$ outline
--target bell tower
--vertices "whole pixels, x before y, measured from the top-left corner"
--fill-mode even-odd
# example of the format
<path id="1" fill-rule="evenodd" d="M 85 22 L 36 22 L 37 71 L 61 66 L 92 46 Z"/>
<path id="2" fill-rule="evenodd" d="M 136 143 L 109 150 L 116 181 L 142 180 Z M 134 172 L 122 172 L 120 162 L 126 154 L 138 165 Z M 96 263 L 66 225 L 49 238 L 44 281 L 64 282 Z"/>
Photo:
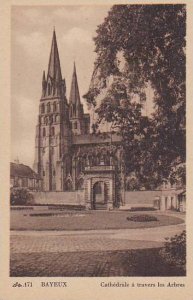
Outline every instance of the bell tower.
<path id="1" fill-rule="evenodd" d="M 65 156 L 69 153 L 69 149 L 71 145 L 71 136 L 72 136 L 69 118 L 69 106 L 66 97 L 66 86 L 65 81 L 62 77 L 57 43 L 55 29 L 53 35 L 50 55 L 47 76 L 45 75 L 45 71 L 43 72 L 42 83 L 42 93 L 39 106 L 39 110 L 38 123 L 36 127 L 35 155 L 34 170 L 43 178 L 43 191 L 64 191 L 64 179 L 67 175 L 71 166 L 66 163 L 64 165 Z"/>
<path id="2" fill-rule="evenodd" d="M 74 135 L 88 134 L 89 133 L 90 119 L 88 115 L 84 114 L 83 104 L 81 103 L 79 91 L 77 76 L 75 62 L 73 72 L 71 86 L 69 101 L 69 116 L 71 124 L 72 131 Z"/>

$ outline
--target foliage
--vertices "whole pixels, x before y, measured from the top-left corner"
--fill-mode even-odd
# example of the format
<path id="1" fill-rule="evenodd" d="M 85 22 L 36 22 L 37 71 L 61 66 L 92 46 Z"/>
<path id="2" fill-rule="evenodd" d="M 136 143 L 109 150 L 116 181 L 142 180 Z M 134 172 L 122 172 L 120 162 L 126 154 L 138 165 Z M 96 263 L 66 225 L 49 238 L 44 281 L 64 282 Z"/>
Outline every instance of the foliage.
<path id="1" fill-rule="evenodd" d="M 179 164 L 175 164 L 171 171 L 170 176 L 170 182 L 172 183 L 176 183 L 180 186 L 185 186 L 186 182 L 186 167 L 185 163 L 181 163 Z"/>
<path id="2" fill-rule="evenodd" d="M 84 96 L 89 104 L 94 105 L 99 117 L 98 124 L 104 120 L 112 124 L 112 130 L 117 130 L 122 136 L 125 153 L 126 169 L 127 174 L 134 172 L 142 185 L 146 188 L 153 188 L 159 185 L 163 178 L 168 178 L 175 163 L 185 163 L 185 62 L 186 10 L 185 5 L 179 4 L 164 5 L 114 5 L 109 12 L 103 23 L 98 26 L 95 42 L 97 57 L 95 63 L 93 75 L 88 93 Z M 150 85 L 154 92 L 154 113 L 150 119 L 142 115 L 141 110 L 146 99 L 146 87 Z M 97 107 L 97 98 L 102 95 L 101 103 Z"/>
<path id="3" fill-rule="evenodd" d="M 129 221 L 140 222 L 147 222 L 158 221 L 157 217 L 150 215 L 133 215 L 135 216 L 127 217 L 128 222 Z"/>
<path id="4" fill-rule="evenodd" d="M 10 198 L 10 204 L 13 205 L 32 205 L 33 203 L 33 196 L 29 191 L 28 189 L 24 188 L 13 188 L 11 189 Z"/>
<path id="5" fill-rule="evenodd" d="M 134 191 L 139 190 L 140 190 L 141 186 L 138 178 L 137 177 L 133 178 L 135 177 L 127 177 L 126 184 L 126 188 L 125 186 L 126 190 Z"/>
<path id="6" fill-rule="evenodd" d="M 131 206 L 130 211 L 154 211 L 157 209 L 153 207 L 132 207 Z"/>
<path id="7" fill-rule="evenodd" d="M 185 230 L 180 234 L 170 238 L 166 238 L 167 242 L 165 242 L 165 246 L 160 252 L 161 256 L 169 263 L 172 265 L 179 266 L 181 266 L 186 264 L 186 232 Z"/>

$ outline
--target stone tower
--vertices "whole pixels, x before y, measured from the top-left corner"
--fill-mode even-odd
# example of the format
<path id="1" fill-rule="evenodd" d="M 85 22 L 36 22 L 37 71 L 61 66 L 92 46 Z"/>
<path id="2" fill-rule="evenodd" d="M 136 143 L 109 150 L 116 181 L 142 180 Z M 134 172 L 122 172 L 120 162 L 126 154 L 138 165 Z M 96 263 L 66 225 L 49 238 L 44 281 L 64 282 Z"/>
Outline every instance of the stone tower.
<path id="1" fill-rule="evenodd" d="M 88 114 L 84 114 L 83 106 L 81 102 L 80 97 L 78 83 L 75 62 L 73 72 L 71 86 L 69 101 L 69 116 L 71 124 L 72 131 L 74 135 L 89 134 L 90 118 Z"/>
<path id="2" fill-rule="evenodd" d="M 43 179 L 43 191 L 61 191 L 65 190 L 64 183 L 64 179 L 71 171 L 71 163 L 68 157 L 69 150 L 71 146 L 71 139 L 72 137 L 71 126 L 69 118 L 69 106 L 66 97 L 66 90 L 65 79 L 62 79 L 61 69 L 56 37 L 55 30 L 53 36 L 49 61 L 47 76 L 45 76 L 45 72 L 43 72 L 42 85 L 42 95 L 40 100 L 38 122 L 36 129 L 35 156 L 34 169 Z"/>

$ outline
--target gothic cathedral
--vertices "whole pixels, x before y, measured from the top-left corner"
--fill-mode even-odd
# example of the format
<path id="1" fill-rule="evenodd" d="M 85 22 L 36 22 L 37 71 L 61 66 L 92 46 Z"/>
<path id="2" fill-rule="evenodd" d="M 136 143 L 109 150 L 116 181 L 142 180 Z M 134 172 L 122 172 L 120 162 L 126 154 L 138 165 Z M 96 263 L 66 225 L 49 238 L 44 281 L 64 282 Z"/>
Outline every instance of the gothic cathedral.
<path id="1" fill-rule="evenodd" d="M 79 92 L 78 83 L 75 64 L 74 64 L 69 101 L 67 100 L 65 79 L 62 76 L 59 56 L 55 31 L 54 30 L 49 61 L 47 77 L 43 71 L 42 86 L 42 92 L 39 107 L 38 123 L 36 127 L 35 153 L 34 170 L 41 176 L 43 184 L 42 190 L 48 192 L 55 191 L 59 192 L 84 190 L 85 204 L 88 208 L 96 208 L 102 206 L 108 208 L 112 208 L 119 205 L 122 197 L 118 196 L 121 183 L 124 179 L 122 169 L 122 150 L 119 136 L 110 134 L 102 135 L 97 135 L 90 132 L 90 118 L 89 113 L 85 115 Z"/>

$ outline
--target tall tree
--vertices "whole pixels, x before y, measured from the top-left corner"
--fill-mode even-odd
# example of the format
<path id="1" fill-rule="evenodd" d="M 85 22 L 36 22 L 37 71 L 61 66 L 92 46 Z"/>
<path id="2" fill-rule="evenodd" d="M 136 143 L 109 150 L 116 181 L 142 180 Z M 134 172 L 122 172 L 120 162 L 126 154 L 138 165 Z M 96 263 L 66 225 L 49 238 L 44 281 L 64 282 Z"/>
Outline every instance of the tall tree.
<path id="1" fill-rule="evenodd" d="M 181 4 L 166 4 L 162 5 L 117 5 L 113 6 L 102 24 L 98 26 L 95 42 L 97 57 L 95 63 L 94 70 L 89 90 L 85 97 L 88 102 L 96 106 L 98 96 L 105 90 L 101 103 L 97 109 L 99 121 L 104 120 L 119 128 L 123 136 L 124 146 L 129 159 L 127 167 L 128 173 L 135 169 L 141 174 L 144 180 L 148 182 L 150 175 L 158 184 L 163 177 L 168 177 L 174 165 L 185 161 L 185 66 L 186 6 Z M 149 83 L 154 91 L 154 113 L 149 121 L 141 115 L 141 107 L 146 99 L 145 89 Z"/>

